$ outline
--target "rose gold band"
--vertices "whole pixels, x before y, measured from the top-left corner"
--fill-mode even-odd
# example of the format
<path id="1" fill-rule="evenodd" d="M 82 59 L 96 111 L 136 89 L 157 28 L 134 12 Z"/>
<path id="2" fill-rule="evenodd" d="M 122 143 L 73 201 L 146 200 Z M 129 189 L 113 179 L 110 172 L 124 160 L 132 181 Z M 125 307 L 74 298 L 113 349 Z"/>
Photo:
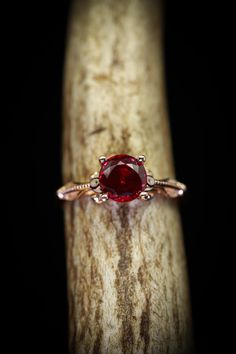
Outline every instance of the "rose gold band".
<path id="1" fill-rule="evenodd" d="M 90 176 L 90 181 L 85 183 L 77 182 L 71 182 L 60 188 L 57 192 L 57 196 L 62 200 L 71 201 L 76 200 L 84 196 L 91 196 L 94 201 L 100 204 L 109 199 L 119 202 L 126 202 L 138 198 L 142 200 L 149 200 L 156 194 L 161 194 L 167 197 L 174 198 L 182 196 L 186 189 L 185 185 L 173 179 L 168 178 L 164 179 L 155 179 L 150 171 L 145 169 L 144 165 L 145 159 L 144 155 L 139 155 L 138 158 L 128 155 L 123 154 L 121 155 L 114 155 L 108 158 L 102 155 L 99 159 L 101 167 L 100 172 L 96 172 Z"/>
<path id="2" fill-rule="evenodd" d="M 153 185 L 147 186 L 146 191 L 148 191 L 153 197 L 155 193 L 163 195 L 167 197 L 174 198 L 184 195 L 182 194 L 186 191 L 186 187 L 184 184 L 177 181 L 173 179 L 168 179 L 163 179 L 159 180 L 155 179 Z M 61 188 L 57 190 L 57 195 L 59 199 L 69 201 L 73 201 L 78 199 L 84 196 L 90 196 L 92 197 L 96 195 L 95 189 L 91 188 L 90 183 L 69 182 Z M 147 198 L 142 198 L 142 191 L 140 194 L 141 199 L 149 199 Z"/>

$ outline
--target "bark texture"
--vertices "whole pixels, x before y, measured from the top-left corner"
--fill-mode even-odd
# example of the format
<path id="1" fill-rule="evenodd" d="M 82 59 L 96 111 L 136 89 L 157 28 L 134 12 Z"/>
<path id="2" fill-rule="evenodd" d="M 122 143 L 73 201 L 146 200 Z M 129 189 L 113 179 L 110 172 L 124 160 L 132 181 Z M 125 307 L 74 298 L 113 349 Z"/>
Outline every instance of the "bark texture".
<path id="1" fill-rule="evenodd" d="M 158 197 L 149 202 L 134 201 L 129 203 L 117 203 L 110 201 L 102 205 L 97 205 L 88 198 L 74 203 L 65 202 L 65 220 L 67 247 L 70 353 L 160 353 L 191 353 L 191 326 L 185 258 L 183 247 L 181 225 L 176 203 Z M 136 156 L 143 153 L 147 158 L 146 167 L 150 168 L 156 178 L 174 177 L 163 74 L 161 8 L 159 1 L 141 0 L 92 0 L 88 1 L 75 1 L 69 22 L 64 85 L 64 142 L 63 146 L 64 162 L 64 180 L 87 181 L 92 173 L 99 170 L 98 156 L 126 153 Z"/>

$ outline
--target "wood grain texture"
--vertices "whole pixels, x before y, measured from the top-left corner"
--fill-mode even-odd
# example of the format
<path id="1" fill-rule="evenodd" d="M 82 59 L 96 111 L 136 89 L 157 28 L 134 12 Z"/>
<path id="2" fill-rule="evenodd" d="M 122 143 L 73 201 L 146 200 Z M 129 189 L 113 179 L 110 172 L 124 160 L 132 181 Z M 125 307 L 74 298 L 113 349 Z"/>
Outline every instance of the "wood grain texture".
<path id="1" fill-rule="evenodd" d="M 170 353 L 191 353 L 191 326 L 185 258 L 183 247 L 181 225 L 176 203 L 159 198 L 154 199 L 150 202 L 135 201 L 128 203 L 117 203 L 110 201 L 100 206 L 87 198 L 74 203 L 65 203 L 65 220 L 67 247 L 70 353 Z M 125 153 L 133 155 L 144 154 L 147 159 L 146 166 L 150 168 L 157 178 L 174 177 L 163 73 L 161 7 L 159 1 L 125 0 L 92 0 L 74 2 L 69 23 L 65 71 L 64 98 L 64 123 L 63 166 L 65 182 L 72 180 L 86 181 L 93 172 L 99 170 L 98 156 Z"/>

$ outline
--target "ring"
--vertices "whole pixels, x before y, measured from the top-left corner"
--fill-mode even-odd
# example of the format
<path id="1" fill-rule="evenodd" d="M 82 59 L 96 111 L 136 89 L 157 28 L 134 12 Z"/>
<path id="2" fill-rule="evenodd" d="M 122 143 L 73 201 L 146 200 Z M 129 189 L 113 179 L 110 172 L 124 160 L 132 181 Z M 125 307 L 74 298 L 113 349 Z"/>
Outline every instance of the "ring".
<path id="1" fill-rule="evenodd" d="M 150 171 L 144 168 L 145 159 L 145 155 L 141 155 L 136 158 L 129 155 L 123 154 L 121 155 L 114 155 L 108 158 L 104 156 L 99 156 L 100 167 L 100 171 L 90 176 L 89 182 L 82 183 L 80 182 L 71 182 L 57 190 L 57 195 L 59 199 L 69 201 L 77 200 L 83 196 L 91 196 L 96 203 L 100 204 L 110 199 L 119 202 L 128 202 L 138 198 L 146 201 L 151 199 L 156 194 L 167 196 L 165 197 L 175 198 L 183 195 L 186 190 L 186 186 L 182 183 L 170 178 L 160 179 L 155 179 Z"/>

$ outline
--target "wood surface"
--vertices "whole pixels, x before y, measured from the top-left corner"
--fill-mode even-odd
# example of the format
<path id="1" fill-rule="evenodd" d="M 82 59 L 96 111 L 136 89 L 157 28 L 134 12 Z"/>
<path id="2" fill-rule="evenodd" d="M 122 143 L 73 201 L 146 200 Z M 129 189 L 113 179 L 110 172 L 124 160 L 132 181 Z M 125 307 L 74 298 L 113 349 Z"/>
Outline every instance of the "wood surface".
<path id="1" fill-rule="evenodd" d="M 98 206 L 88 197 L 76 202 L 65 202 L 65 221 L 67 257 L 69 315 L 69 343 L 70 353 L 141 353 L 163 353 L 167 354 L 192 353 L 191 324 L 185 256 L 183 246 L 180 218 L 176 201 L 156 198 L 148 202 L 138 200 L 128 203 L 117 203 L 110 201 Z M 64 181 L 88 181 L 91 174 L 99 169 L 98 156 L 126 153 L 136 156 L 143 153 L 147 159 L 145 164 L 153 173 L 156 178 L 174 177 L 170 135 L 166 105 L 162 41 L 162 14 L 160 1 L 126 0 L 99 0 L 79 1 L 75 0 L 69 20 L 64 77 L 64 114 L 63 169 Z"/>

